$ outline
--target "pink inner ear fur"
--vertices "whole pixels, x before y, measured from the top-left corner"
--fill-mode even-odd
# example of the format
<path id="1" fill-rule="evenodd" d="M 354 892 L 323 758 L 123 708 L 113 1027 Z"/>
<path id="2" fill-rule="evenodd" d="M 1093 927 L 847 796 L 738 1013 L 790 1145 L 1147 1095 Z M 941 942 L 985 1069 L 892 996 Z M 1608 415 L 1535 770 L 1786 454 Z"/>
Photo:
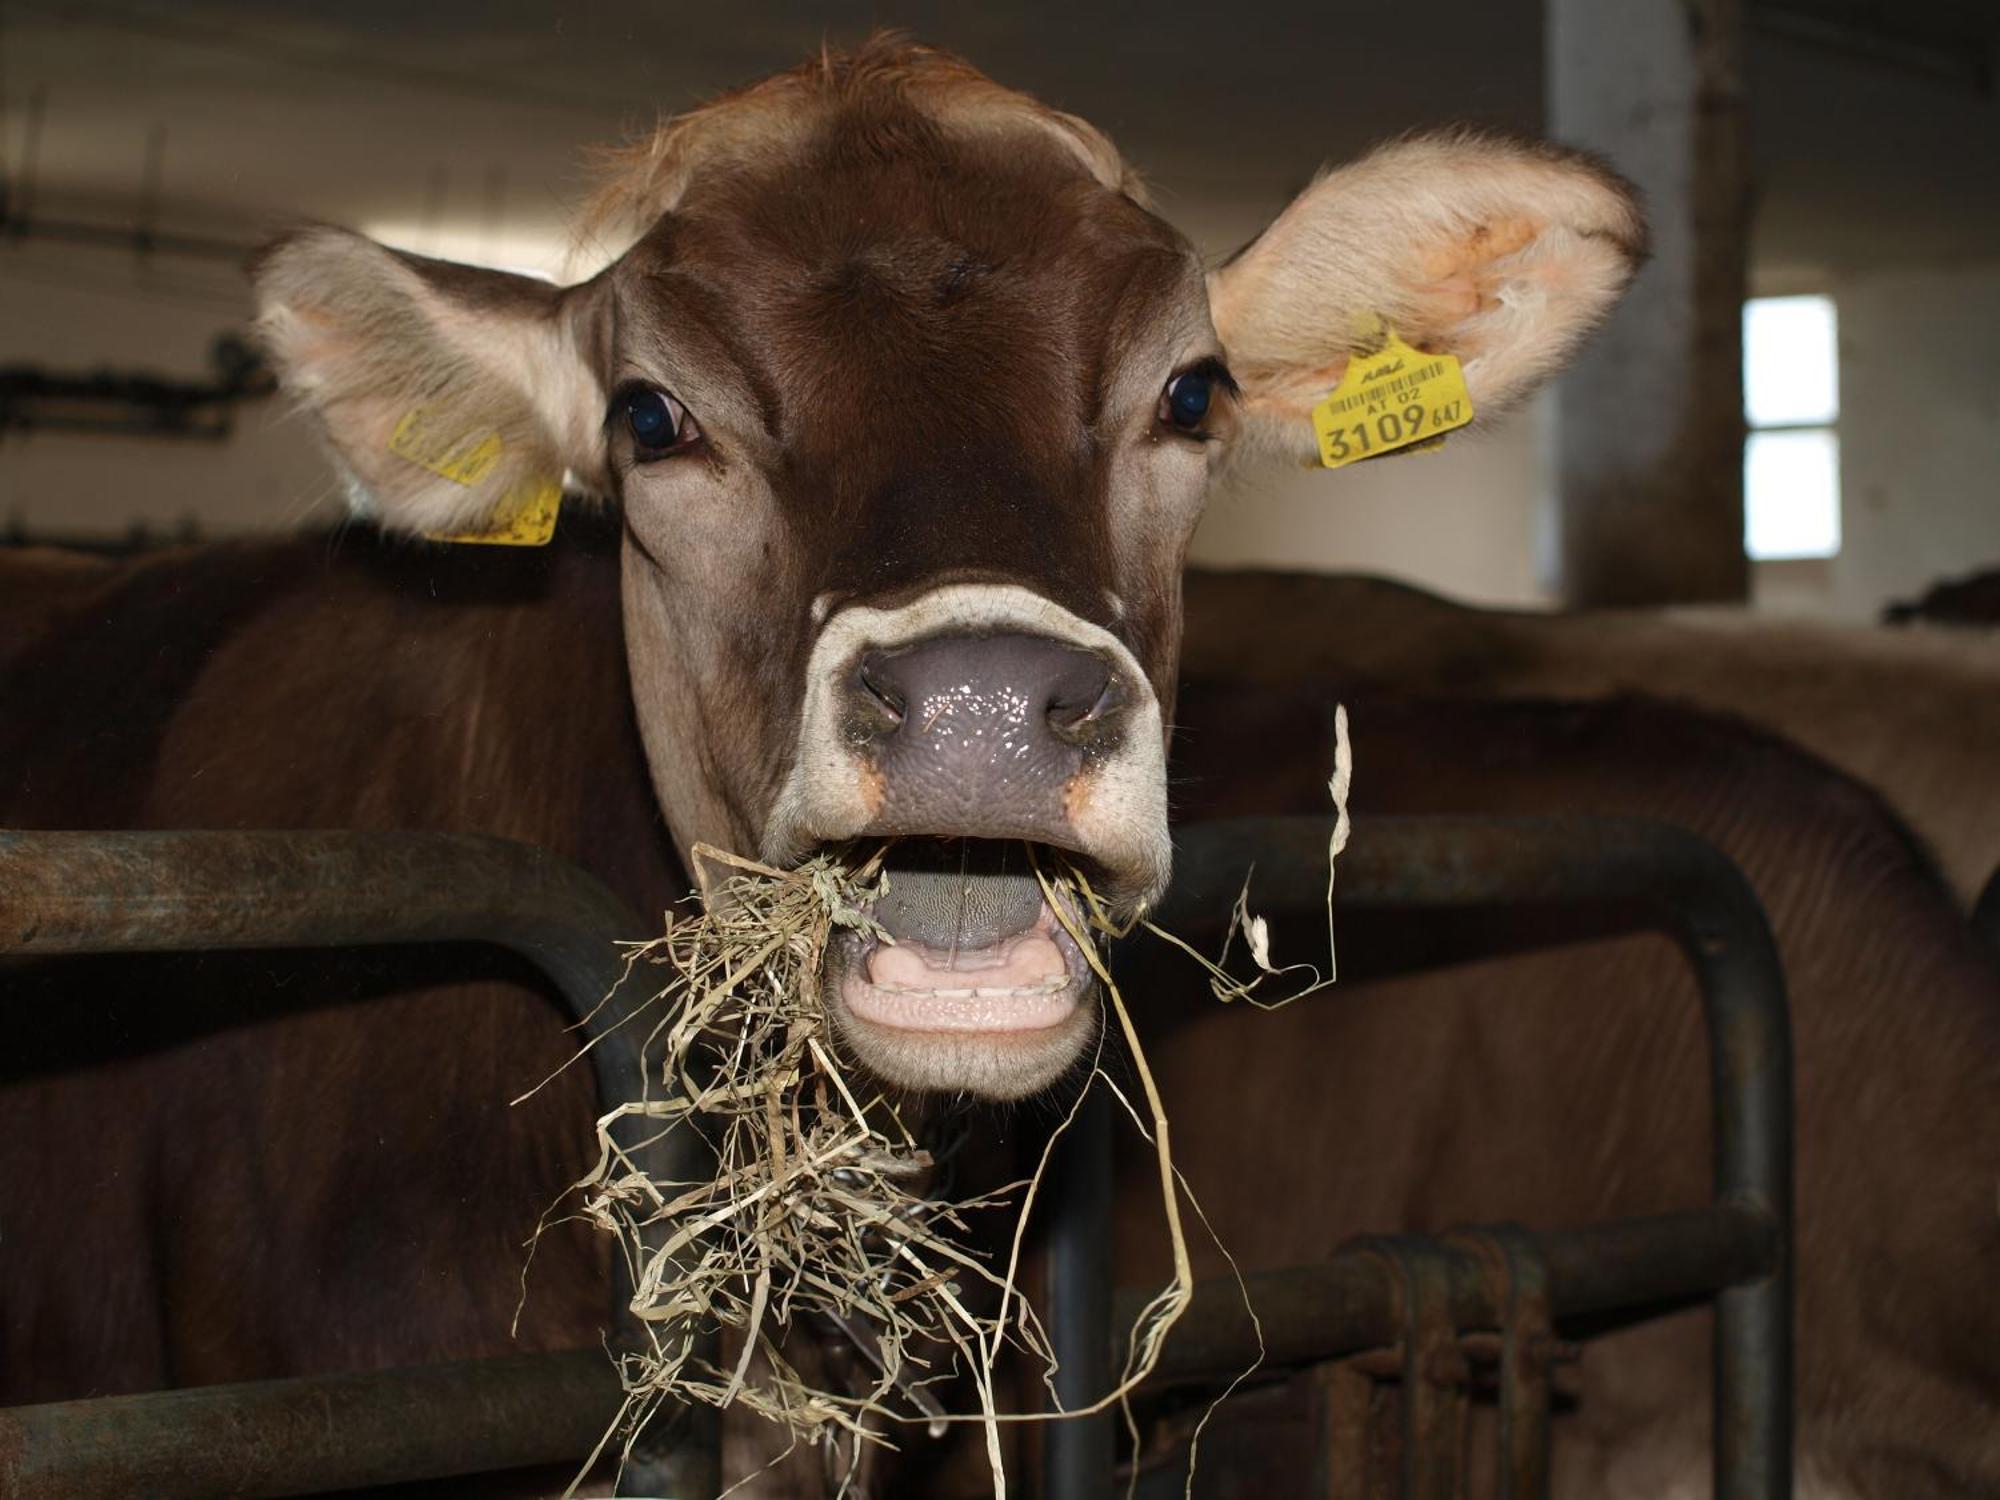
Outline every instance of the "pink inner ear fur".
<path id="1" fill-rule="evenodd" d="M 1419 256 L 1418 266 L 1424 285 L 1417 295 L 1424 307 L 1423 327 L 1405 335 L 1419 345 L 1424 333 L 1445 328 L 1496 306 L 1501 265 L 1532 245 L 1547 226 L 1541 221 L 1524 215 L 1476 226 L 1468 235 L 1436 245 Z"/>
<path id="2" fill-rule="evenodd" d="M 1286 417 L 1304 417 L 1340 383 L 1352 356 L 1343 353 L 1334 360 L 1308 370 L 1277 369 L 1252 365 L 1235 371 L 1251 399 L 1260 406 Z"/>
<path id="3" fill-rule="evenodd" d="M 1430 353 L 1448 350 L 1464 360 L 1482 354 L 1484 341 L 1459 326 L 1498 305 L 1501 286 L 1526 275 L 1548 277 L 1554 268 L 1528 268 L 1518 263 L 1521 252 L 1532 247 L 1549 226 L 1542 220 L 1525 214 L 1474 226 L 1468 233 L 1448 238 L 1419 253 L 1413 260 L 1418 279 L 1404 298 L 1420 311 L 1395 331 L 1416 349 Z M 1250 364 L 1236 371 L 1259 403 L 1281 416 L 1303 418 L 1339 384 L 1351 360 L 1345 350 L 1326 363 L 1302 370 Z"/>

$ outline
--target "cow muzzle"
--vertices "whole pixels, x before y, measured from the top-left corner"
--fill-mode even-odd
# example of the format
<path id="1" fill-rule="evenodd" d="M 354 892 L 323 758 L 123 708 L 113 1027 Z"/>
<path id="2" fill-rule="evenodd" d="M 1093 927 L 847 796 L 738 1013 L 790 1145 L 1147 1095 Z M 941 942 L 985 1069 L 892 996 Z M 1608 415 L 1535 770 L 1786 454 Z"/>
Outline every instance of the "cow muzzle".
<path id="1" fill-rule="evenodd" d="M 846 1045 L 878 1077 L 906 1087 L 1012 1098 L 1043 1088 L 1073 1064 L 1096 1030 L 1093 974 L 1074 934 L 1084 930 L 1079 910 L 1054 908 L 1041 876 L 1073 864 L 1121 915 L 1157 899 L 1167 875 L 1163 741 L 1157 704 L 1144 673 L 1116 638 L 1027 591 L 991 585 L 944 589 L 901 611 L 851 610 L 834 618 L 815 649 L 797 760 L 765 838 L 766 857 L 785 863 L 855 840 L 889 839 L 886 890 L 873 913 L 887 940 L 843 931 L 829 952 L 824 979 L 828 1009 Z"/>

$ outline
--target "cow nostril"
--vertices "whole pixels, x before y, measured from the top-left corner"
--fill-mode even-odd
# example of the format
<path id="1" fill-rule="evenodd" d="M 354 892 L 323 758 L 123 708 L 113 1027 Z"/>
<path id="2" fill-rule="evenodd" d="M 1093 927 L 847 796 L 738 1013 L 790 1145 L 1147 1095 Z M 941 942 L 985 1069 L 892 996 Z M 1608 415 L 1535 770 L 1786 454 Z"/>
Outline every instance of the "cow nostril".
<path id="1" fill-rule="evenodd" d="M 1116 712 L 1121 703 L 1118 679 L 1106 666 L 1087 679 L 1066 684 L 1051 696 L 1046 712 L 1047 721 L 1052 731 L 1062 739 L 1075 740 L 1090 733 L 1093 728 Z"/>
<path id="2" fill-rule="evenodd" d="M 888 675 L 881 659 L 871 656 L 862 661 L 856 672 L 855 684 L 859 691 L 854 695 L 860 708 L 871 722 L 869 727 L 878 733 L 892 732 L 902 723 L 907 707 L 906 695 Z"/>
<path id="3" fill-rule="evenodd" d="M 907 740 L 932 749 L 947 745 L 1002 746 L 1017 755 L 1029 755 L 1036 746 L 1106 747 L 1115 739 L 1129 692 L 1107 658 L 1096 652 L 1039 636 L 1007 634 L 988 636 L 948 636 L 866 652 L 851 667 L 844 686 L 843 732 L 854 745 L 875 750 Z"/>

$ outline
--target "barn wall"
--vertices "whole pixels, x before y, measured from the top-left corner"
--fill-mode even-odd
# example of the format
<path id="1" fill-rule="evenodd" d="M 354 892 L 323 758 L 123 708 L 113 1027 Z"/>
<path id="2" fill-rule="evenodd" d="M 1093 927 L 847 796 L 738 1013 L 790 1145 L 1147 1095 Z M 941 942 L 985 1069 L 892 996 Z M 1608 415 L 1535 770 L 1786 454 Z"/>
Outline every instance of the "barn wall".
<path id="1" fill-rule="evenodd" d="M 1758 587 L 1760 604 L 1867 619 L 1887 600 L 1917 595 L 1939 578 L 2000 565 L 2000 344 L 2000 262 L 1950 269 L 1900 269 L 1840 278 L 1829 283 L 1840 325 L 1843 548 L 1829 563 L 1767 566 Z"/>
<path id="2" fill-rule="evenodd" d="M 1540 401 L 1485 431 L 1453 437 L 1437 452 L 1392 456 L 1331 472 L 1314 470 L 1246 476 L 1217 493 L 1194 542 L 1193 558 L 1206 565 L 1377 573 L 1417 583 L 1472 602 L 1524 606 L 1553 602 L 1536 562 L 1545 553 L 1539 528 L 1547 514 L 1543 444 L 1547 404 Z"/>
<path id="3" fill-rule="evenodd" d="M 22 526 L 35 535 L 116 540 L 141 523 L 155 533 L 173 532 L 192 520 L 206 536 L 295 525 L 312 515 L 333 515 L 331 475 L 305 424 L 283 421 L 282 403 L 269 399 L 243 407 L 235 435 L 223 442 L 56 432 L 0 433 L 0 529 Z M 251 307 L 238 272 L 175 260 L 145 270 L 129 252 L 80 251 L 31 245 L 0 245 L 0 362 L 39 365 L 70 374 L 105 368 L 192 380 L 207 380 L 209 343 L 220 333 L 246 328 Z"/>

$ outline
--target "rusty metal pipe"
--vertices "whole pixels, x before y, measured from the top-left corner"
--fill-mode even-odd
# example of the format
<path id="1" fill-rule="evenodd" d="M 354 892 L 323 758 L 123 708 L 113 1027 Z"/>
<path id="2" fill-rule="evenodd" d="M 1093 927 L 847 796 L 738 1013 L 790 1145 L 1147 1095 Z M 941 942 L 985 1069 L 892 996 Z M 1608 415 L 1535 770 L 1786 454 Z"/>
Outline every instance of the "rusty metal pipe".
<path id="1" fill-rule="evenodd" d="M 0 951 L 55 953 L 471 940 L 501 943 L 545 968 L 580 1015 L 608 991 L 609 939 L 636 929 L 597 921 L 620 908 L 593 880 L 545 853 L 491 839 L 430 834 L 0 834 Z M 1771 1057 L 1786 1107 L 1751 1107 L 1717 1135 L 1726 1177 L 1770 1181 L 1772 1162 L 1782 1162 L 1785 1187 L 1764 1214 L 1754 1191 L 1744 1205 L 1772 1227 L 1778 1267 L 1735 1328 L 1770 1332 L 1772 1302 L 1789 1318 L 1789 1288 L 1783 1262 L 1789 1204 L 1789 1138 L 1759 1153 L 1725 1149 L 1723 1139 L 1789 1125 L 1788 1046 L 1770 1046 L 1770 975 L 1754 972 L 1761 916 L 1746 889 L 1688 905 L 1676 884 L 1652 885 L 1632 863 L 1658 857 L 1660 834 L 1680 839 L 1678 873 L 1696 886 L 1734 868 L 1692 837 L 1646 826 L 1577 821 L 1571 828 L 1492 820 L 1431 819 L 1368 825 L 1342 866 L 1342 905 L 1419 908 L 1544 902 L 1599 914 L 1604 932 L 1656 927 L 1698 946 L 1705 988 L 1734 969 L 1749 1020 L 1728 1052 L 1743 1066 L 1718 1069 L 1718 1097 L 1774 1087 Z M 1314 905 L 1323 893 L 1324 820 L 1291 818 L 1189 831 L 1166 921 L 1178 902 L 1203 915 L 1227 900 L 1254 854 L 1262 905 Z M 1771 1473 L 1771 1421 L 1754 1417 L 1739 1441 L 1719 1422 L 1718 1463 L 1730 1472 Z M 606 1099 L 625 1098 L 616 1003 L 599 1013 L 597 1027 L 615 1033 L 592 1051 Z M 1759 1343 L 1732 1335 L 1725 1296 L 1719 1390 L 1740 1384 L 1743 1350 Z M 1789 1341 L 1763 1339 L 1783 1360 L 1768 1364 L 1789 1421 Z M 714 1442 L 694 1440 L 679 1460 L 712 1467 Z M 1718 1484 L 1718 1495 L 1774 1494 L 1774 1490 Z M 1783 1039 L 1782 988 L 1778 989 L 1776 1037 Z M 1721 1009 L 1710 994 L 1711 1031 Z M 690 1476 L 686 1489 L 714 1488 Z M 1604 879 L 1605 861 L 1624 878 Z"/>
<path id="2" fill-rule="evenodd" d="M 328 832 L 0 832 L 0 953 L 25 956 L 462 942 L 494 943 L 519 953 L 555 982 L 572 1014 L 583 1020 L 617 987 L 624 965 L 615 943 L 644 933 L 636 918 L 594 877 L 544 850 L 502 839 L 471 835 Z M 599 1075 L 607 1098 L 636 1098 L 642 1080 L 636 1047 L 600 1047 Z M 592 1038 L 611 1030 L 626 1012 L 615 1005 L 585 1026 Z"/>
<path id="3" fill-rule="evenodd" d="M 1245 1291 L 1260 1323 L 1267 1370 L 1303 1366 L 1395 1344 L 1404 1334 L 1389 1265 L 1375 1249 L 1344 1248 L 1320 1265 L 1246 1275 L 1242 1288 L 1229 1276 L 1203 1281 L 1166 1344 L 1152 1380 L 1157 1386 L 1228 1379 L 1244 1371 L 1257 1356 L 1258 1333 L 1245 1306 Z M 1740 1203 L 1532 1235 L 1545 1261 L 1551 1312 L 1558 1320 L 1709 1298 L 1717 1288 L 1768 1277 L 1782 1262 L 1777 1225 L 1760 1210 Z M 1425 1239 L 1426 1252 L 1448 1273 L 1452 1321 L 1461 1330 L 1499 1330 L 1504 1314 L 1481 1258 L 1462 1246 Z M 1122 1288 L 1115 1303 L 1113 1345 L 1120 1348 L 1151 1291 Z"/>
<path id="4" fill-rule="evenodd" d="M 516 952 L 550 978 L 587 1039 L 599 1103 L 605 1109 L 642 1096 L 644 1078 L 638 1037 L 621 1024 L 646 997 L 644 985 L 628 984 L 620 943 L 647 930 L 594 876 L 543 849 L 493 837 L 434 833 L 144 831 L 140 832 L 0 832 L 0 955 L 34 956 L 461 942 L 491 943 Z M 680 1420 L 637 1453 L 628 1481 L 642 1492 L 714 1492 L 719 1486 L 718 1434 L 710 1411 L 676 1413 Z M 661 1179 L 695 1180 L 711 1169 L 700 1145 L 684 1131 L 633 1149 Z M 614 1257 L 613 1333 L 637 1347 L 622 1257 Z M 616 1390 L 601 1419 L 616 1411 Z"/>
<path id="5" fill-rule="evenodd" d="M 1069 1133 L 1058 1146 L 1047 1191 L 1054 1210 L 1049 1219 L 1046 1262 L 1049 1297 L 1048 1328 L 1057 1362 L 1053 1391 L 1064 1410 L 1076 1410 L 1099 1399 L 1114 1383 L 1115 1363 L 1103 1331 L 1111 1327 L 1115 1268 L 1113 1262 L 1114 1147 L 1112 1110 L 1106 1091 L 1099 1087 L 1085 1100 Z M 1108 1492 L 1115 1447 L 1112 1427 L 1107 1415 L 1056 1422 L 1041 1427 L 1043 1495 L 1048 1500 L 1101 1500 Z"/>
<path id="6" fill-rule="evenodd" d="M 622 1395 L 616 1371 L 600 1350 L 515 1356 L 367 1373 L 221 1385 L 0 1410 L 0 1492 L 14 1500 L 68 1500 L 87 1495 L 141 1495 L 166 1500 L 224 1495 L 287 1496 L 577 1460 L 595 1447 Z"/>

